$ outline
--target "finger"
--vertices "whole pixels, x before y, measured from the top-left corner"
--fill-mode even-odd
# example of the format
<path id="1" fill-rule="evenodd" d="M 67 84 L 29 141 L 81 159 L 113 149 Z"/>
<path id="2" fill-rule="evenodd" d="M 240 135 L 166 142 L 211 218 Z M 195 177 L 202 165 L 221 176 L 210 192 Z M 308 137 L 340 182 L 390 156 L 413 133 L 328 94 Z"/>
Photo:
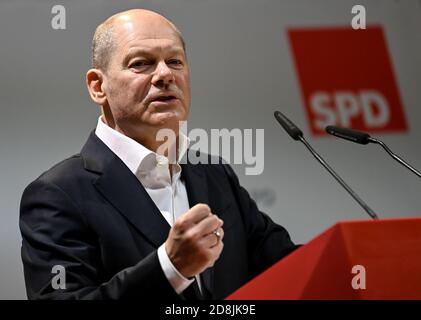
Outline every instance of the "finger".
<path id="1" fill-rule="evenodd" d="M 210 253 L 212 256 L 212 260 L 216 261 L 219 257 L 223 249 L 224 245 L 223 241 L 218 241 L 218 243 L 217 244 L 213 246 L 208 249 Z"/>
<path id="2" fill-rule="evenodd" d="M 205 218 L 211 214 L 210 207 L 205 204 L 197 204 L 180 217 L 178 218 L 176 222 L 185 226 L 189 226 L 198 223 Z"/>
<path id="3" fill-rule="evenodd" d="M 200 241 L 200 245 L 208 249 L 209 248 L 211 248 L 218 244 L 219 240 L 220 241 L 218 237 L 213 233 L 210 233 L 203 237 Z"/>
<path id="4" fill-rule="evenodd" d="M 220 236 L 219 238 L 221 242 L 223 240 L 224 236 L 225 233 L 223 228 L 221 227 L 216 230 L 219 232 Z"/>
<path id="5" fill-rule="evenodd" d="M 221 219 L 219 219 L 221 223 L 220 227 L 222 227 L 224 223 L 225 222 Z"/>
<path id="6" fill-rule="evenodd" d="M 196 235 L 198 237 L 203 237 L 211 233 L 215 230 L 219 228 L 221 225 L 221 220 L 217 216 L 212 214 L 201 221 L 197 224 L 196 224 L 192 230 Z"/>
<path id="7" fill-rule="evenodd" d="M 202 220 L 207 217 L 211 214 L 211 211 L 208 205 L 204 204 L 198 204 L 194 206 L 185 214 L 185 218 L 194 223 L 198 223 Z"/>
<path id="8" fill-rule="evenodd" d="M 211 248 L 215 246 L 218 242 L 222 241 L 224 236 L 224 232 L 222 228 L 219 228 L 204 236 L 200 241 L 200 245 L 204 247 L 205 248 Z M 219 235 L 218 237 L 215 233 L 215 231 L 218 231 Z"/>
<path id="9" fill-rule="evenodd" d="M 218 243 L 223 241 L 224 233 L 223 229 L 221 228 L 219 228 L 215 230 L 210 234 L 213 235 L 215 237 L 217 242 L 215 243 L 214 244 L 212 247 L 216 246 Z"/>

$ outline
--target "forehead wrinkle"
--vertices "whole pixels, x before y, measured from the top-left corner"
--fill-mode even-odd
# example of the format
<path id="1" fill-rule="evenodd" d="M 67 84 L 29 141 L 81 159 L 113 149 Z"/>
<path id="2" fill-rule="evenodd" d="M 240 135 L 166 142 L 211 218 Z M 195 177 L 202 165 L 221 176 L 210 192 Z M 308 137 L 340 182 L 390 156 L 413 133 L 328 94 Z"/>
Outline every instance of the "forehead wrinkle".
<path id="1" fill-rule="evenodd" d="M 148 38 L 142 39 L 134 38 L 136 39 L 128 39 L 125 44 L 125 48 L 123 54 L 125 57 L 131 56 L 129 57 L 139 54 L 145 54 L 150 55 L 158 53 L 179 54 L 184 55 L 184 49 L 182 45 L 172 39 L 152 39 Z M 162 40 L 167 40 L 163 43 Z"/>
<path id="2" fill-rule="evenodd" d="M 114 23 L 122 34 L 131 35 L 154 39 L 163 38 L 175 38 L 181 41 L 181 35 L 174 25 L 167 20 L 159 19 L 137 19 L 135 20 L 125 16 L 116 19 L 118 20 L 114 22 Z"/>
<path id="3" fill-rule="evenodd" d="M 158 51 L 165 51 L 173 53 L 174 52 L 184 52 L 183 48 L 182 46 L 177 44 L 175 45 L 173 41 L 170 39 L 168 39 L 169 41 L 165 43 L 158 41 L 163 39 L 143 39 L 138 42 L 134 43 L 128 45 L 128 53 L 132 52 L 133 51 L 151 51 L 149 52 Z"/>
<path id="4" fill-rule="evenodd" d="M 177 46 L 184 50 L 182 41 L 178 35 L 174 32 L 165 32 L 163 33 L 159 31 L 152 34 L 151 30 L 144 31 L 144 29 L 138 28 L 134 28 L 132 23 L 128 23 L 130 30 L 124 29 L 120 31 L 122 32 L 116 36 L 116 42 L 118 47 L 132 47 L 131 43 L 135 42 L 135 46 L 141 43 L 144 47 L 153 47 L 153 45 L 147 45 L 156 41 L 164 40 L 166 41 L 165 46 L 168 47 L 176 45 Z M 159 46 L 163 47 L 161 44 Z"/>

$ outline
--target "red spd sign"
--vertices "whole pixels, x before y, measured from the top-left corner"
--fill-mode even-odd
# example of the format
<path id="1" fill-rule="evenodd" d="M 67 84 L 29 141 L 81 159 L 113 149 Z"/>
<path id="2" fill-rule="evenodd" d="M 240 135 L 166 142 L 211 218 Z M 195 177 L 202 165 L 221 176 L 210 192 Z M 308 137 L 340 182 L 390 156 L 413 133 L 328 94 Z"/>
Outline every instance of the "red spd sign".
<path id="1" fill-rule="evenodd" d="M 375 133 L 396 132 L 407 132 L 407 125 L 382 27 L 378 26 L 371 26 L 364 30 L 354 30 L 350 27 L 331 28 L 289 29 L 288 34 L 301 87 L 311 131 L 315 135 L 323 135 L 325 126 L 330 125 L 336 125 Z"/>

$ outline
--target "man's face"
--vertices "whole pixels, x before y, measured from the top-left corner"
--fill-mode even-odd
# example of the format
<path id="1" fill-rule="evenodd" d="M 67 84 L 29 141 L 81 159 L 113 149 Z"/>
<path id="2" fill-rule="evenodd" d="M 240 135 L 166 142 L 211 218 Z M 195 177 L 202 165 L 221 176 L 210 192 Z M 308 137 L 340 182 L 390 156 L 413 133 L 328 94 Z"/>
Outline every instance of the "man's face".
<path id="1" fill-rule="evenodd" d="M 170 128 L 176 130 L 179 122 L 187 119 L 190 105 L 190 86 L 189 71 L 183 46 L 180 38 L 170 25 L 165 20 L 155 19 L 142 19 L 142 23 L 135 19 L 123 19 L 115 28 L 116 46 L 111 56 L 108 67 L 105 73 L 103 84 L 107 99 L 107 103 L 117 129 L 130 136 L 138 136 L 150 133 L 151 129 Z"/>

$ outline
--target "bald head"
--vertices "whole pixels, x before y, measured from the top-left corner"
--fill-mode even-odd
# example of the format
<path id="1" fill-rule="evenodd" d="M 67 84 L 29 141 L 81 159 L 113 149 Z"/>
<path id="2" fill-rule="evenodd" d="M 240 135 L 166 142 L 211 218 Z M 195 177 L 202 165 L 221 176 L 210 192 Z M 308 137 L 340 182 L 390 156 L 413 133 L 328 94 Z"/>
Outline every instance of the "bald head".
<path id="1" fill-rule="evenodd" d="M 115 49 L 119 41 L 119 35 L 123 32 L 129 32 L 133 25 L 135 24 L 146 29 L 152 25 L 158 25 L 162 28 L 168 28 L 168 31 L 174 33 L 180 40 L 185 52 L 185 43 L 181 33 L 173 23 L 158 13 L 149 10 L 139 9 L 134 9 L 118 13 L 110 17 L 100 24 L 97 28 L 94 35 L 92 45 L 92 67 L 106 71 L 110 60 Z"/>

